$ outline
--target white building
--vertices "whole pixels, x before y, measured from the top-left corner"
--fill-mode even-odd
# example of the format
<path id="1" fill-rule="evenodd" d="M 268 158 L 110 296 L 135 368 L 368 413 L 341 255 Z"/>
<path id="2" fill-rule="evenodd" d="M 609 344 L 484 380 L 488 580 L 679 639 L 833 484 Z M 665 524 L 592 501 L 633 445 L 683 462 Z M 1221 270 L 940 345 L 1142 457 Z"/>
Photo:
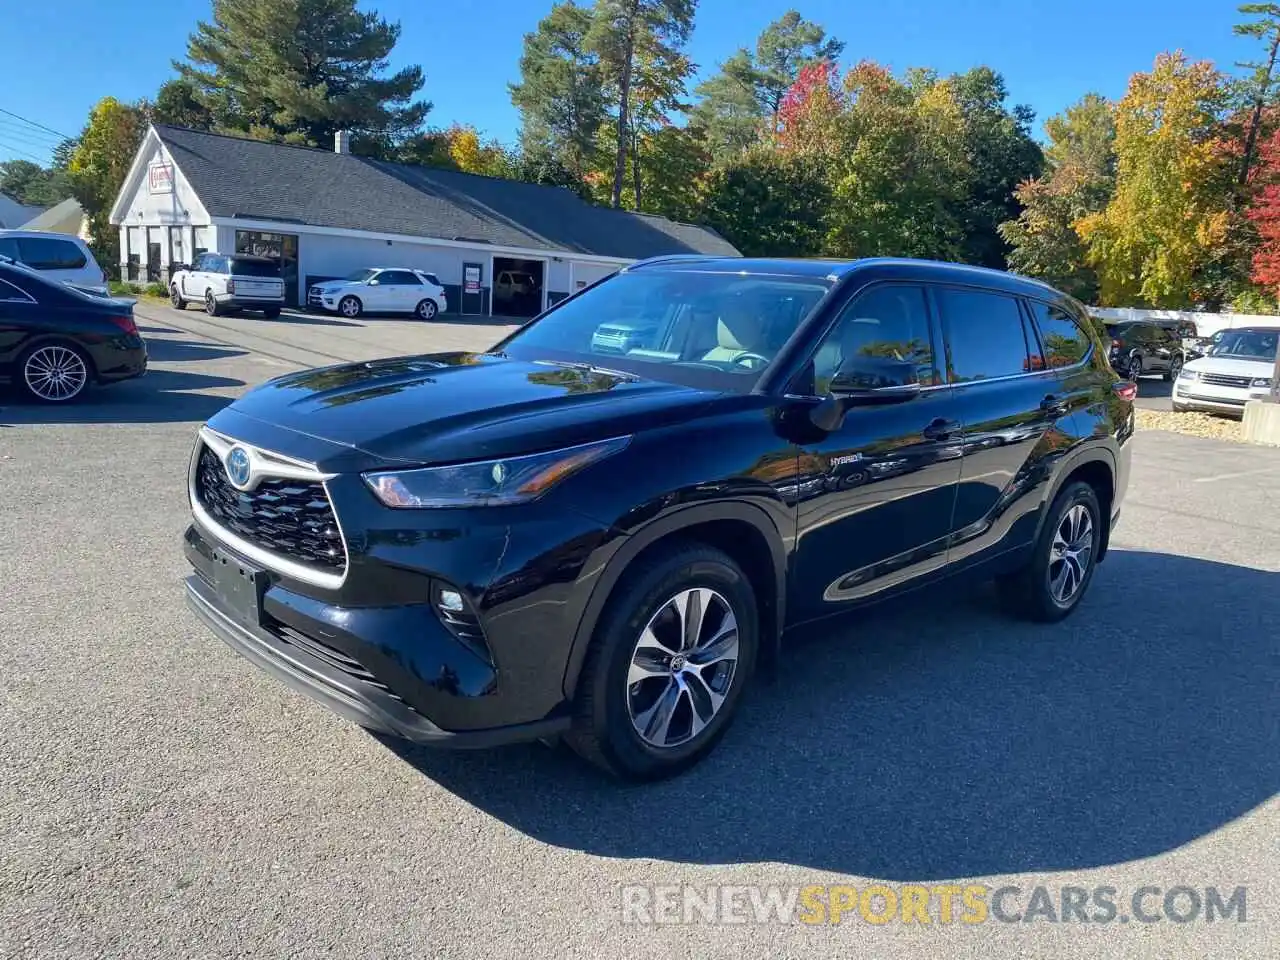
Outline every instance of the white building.
<path id="1" fill-rule="evenodd" d="M 120 225 L 121 275 L 126 279 L 167 281 L 172 265 L 191 262 L 200 252 L 263 254 L 280 258 L 290 304 L 305 303 L 308 286 L 371 266 L 411 267 L 434 273 L 446 287 L 451 310 L 476 315 L 534 313 L 621 266 L 649 256 L 680 253 L 735 255 L 739 252 L 712 230 L 657 217 L 593 206 L 566 189 L 429 168 L 388 163 L 350 154 L 340 133 L 333 151 L 289 146 L 157 125 L 149 129 L 111 212 L 111 223 Z M 533 277 L 535 296 L 493 304 L 494 278 L 514 271 Z"/>

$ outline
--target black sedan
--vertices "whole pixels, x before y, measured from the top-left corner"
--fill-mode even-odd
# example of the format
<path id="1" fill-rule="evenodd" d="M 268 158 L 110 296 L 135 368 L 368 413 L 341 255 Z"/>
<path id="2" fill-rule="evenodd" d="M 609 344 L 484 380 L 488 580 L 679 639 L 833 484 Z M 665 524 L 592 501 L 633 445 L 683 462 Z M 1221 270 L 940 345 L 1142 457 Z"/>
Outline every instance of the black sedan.
<path id="1" fill-rule="evenodd" d="M 145 344 L 134 321 L 132 301 L 100 297 L 46 278 L 24 266 L 0 256 L 0 383 L 13 383 L 34 400 L 49 403 L 67 403 L 82 395 L 91 383 L 104 384 L 140 376 L 146 372 L 147 356 Z"/>

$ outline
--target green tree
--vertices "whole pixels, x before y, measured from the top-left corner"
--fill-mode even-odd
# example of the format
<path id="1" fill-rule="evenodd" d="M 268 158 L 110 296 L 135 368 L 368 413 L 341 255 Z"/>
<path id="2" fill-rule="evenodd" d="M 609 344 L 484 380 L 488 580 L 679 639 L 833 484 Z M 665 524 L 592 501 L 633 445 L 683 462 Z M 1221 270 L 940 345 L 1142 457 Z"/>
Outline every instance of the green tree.
<path id="1" fill-rule="evenodd" d="M 1237 82 L 1237 89 L 1248 115 L 1237 183 L 1243 185 L 1247 183 L 1256 157 L 1258 139 L 1262 130 L 1265 107 L 1273 101 L 1275 88 L 1280 79 L 1276 75 L 1277 58 L 1280 53 L 1280 3 L 1244 3 L 1238 8 L 1238 12 L 1253 19 L 1247 22 L 1235 25 L 1233 30 L 1236 35 L 1252 37 L 1262 42 L 1265 52 L 1261 60 L 1238 64 L 1250 70 L 1248 76 Z"/>
<path id="2" fill-rule="evenodd" d="M 692 32 L 696 0 L 596 0 L 592 25 L 587 39 L 589 48 L 598 55 L 605 81 L 616 98 L 614 159 L 610 201 L 613 207 L 620 207 L 629 154 L 632 143 L 632 121 L 633 87 L 666 88 L 670 80 L 662 75 L 679 75 L 680 86 L 693 68 L 682 51 Z"/>
<path id="3" fill-rule="evenodd" d="M 550 161 L 570 171 L 580 180 L 596 165 L 597 135 L 606 118 L 604 79 L 598 56 L 586 43 L 593 21 L 592 12 L 567 1 L 555 5 L 533 32 L 525 35 L 522 55 L 519 62 L 521 81 L 510 85 L 510 95 L 521 116 L 520 152 L 541 162 Z"/>
<path id="4" fill-rule="evenodd" d="M 783 101 L 804 67 L 823 62 L 835 62 L 844 50 L 843 42 L 827 36 L 824 28 L 791 10 L 765 28 L 758 38 L 754 53 L 742 47 L 722 64 L 718 72 L 699 85 L 695 92 L 698 99 L 692 115 L 707 132 L 713 154 L 719 158 L 740 154 L 760 139 L 762 131 L 767 131 L 771 140 L 778 131 Z"/>
<path id="5" fill-rule="evenodd" d="M 960 143 L 969 173 L 962 198 L 952 212 L 961 224 L 964 238 L 959 253 L 965 262 L 1001 269 L 1005 267 L 1008 249 L 999 231 L 999 225 L 1017 215 L 1019 207 L 1013 192 L 1019 184 L 1039 174 L 1043 163 L 1042 152 L 1030 134 L 1034 112 L 1027 106 L 1006 107 L 1007 89 L 1002 77 L 988 67 L 980 66 L 950 78 L 948 82 L 963 119 L 963 132 Z"/>
<path id="6" fill-rule="evenodd" d="M 715 229 L 748 256 L 813 256 L 822 252 L 826 228 L 825 219 L 831 207 L 831 191 L 821 164 L 810 158 L 795 154 L 788 155 L 761 147 L 712 169 L 704 185 L 700 220 Z"/>
<path id="7" fill-rule="evenodd" d="M 0 163 L 0 193 L 23 204 L 35 206 L 52 206 L 71 196 L 71 187 L 64 169 L 58 169 L 56 163 L 47 169 L 31 161 L 19 159 Z"/>
<path id="8" fill-rule="evenodd" d="M 188 42 L 188 63 L 174 63 L 182 79 L 189 82 L 218 128 L 266 138 L 318 144 L 331 143 L 336 130 L 351 130 L 354 142 L 366 140 L 364 152 L 384 153 L 419 131 L 431 104 L 414 99 L 424 84 L 422 69 L 414 66 L 386 75 L 387 60 L 399 37 L 401 28 L 374 13 L 358 11 L 354 0 L 213 0 L 212 21 L 200 22 Z"/>
<path id="9" fill-rule="evenodd" d="M 114 264 L 119 262 L 118 230 L 107 219 L 147 128 L 145 115 L 136 107 L 106 96 L 95 105 L 70 160 L 68 168 L 73 192 L 88 218 L 91 242 L 101 263 Z"/>
<path id="10" fill-rule="evenodd" d="M 696 101 L 690 112 L 691 118 L 703 131 L 712 155 L 718 159 L 727 159 L 741 155 L 760 140 L 762 131 L 766 124 L 765 113 L 757 94 L 758 75 L 752 54 L 745 49 L 740 49 L 720 66 L 720 70 L 695 88 Z"/>
<path id="11" fill-rule="evenodd" d="M 836 62 L 844 49 L 845 43 L 827 36 L 824 28 L 818 24 L 804 19 L 797 10 L 790 10 L 763 30 L 757 41 L 755 63 L 756 97 L 772 122 L 772 130 L 776 132 L 782 101 L 804 66 L 821 62 Z"/>
<path id="12" fill-rule="evenodd" d="M 1084 217 L 1102 210 L 1110 199 L 1115 184 L 1115 129 L 1111 104 L 1093 92 L 1044 124 L 1049 143 L 1045 148 L 1046 168 L 1043 176 L 1023 182 L 1014 192 L 1022 208 L 1018 216 L 999 225 L 1002 238 L 1010 245 L 1009 266 L 1018 272 L 1045 280 L 1082 301 L 1093 302 L 1098 296 L 1098 280 L 1095 270 L 1087 261 L 1085 247 L 1075 226 Z"/>
<path id="13" fill-rule="evenodd" d="M 1078 226 L 1092 265 L 1098 270 L 1102 303 L 1162 307 L 1187 307 L 1197 299 L 1198 275 L 1226 238 L 1230 219 L 1222 190 L 1230 158 L 1217 139 L 1227 93 L 1222 75 L 1208 62 L 1190 62 L 1179 52 L 1157 56 L 1152 72 L 1134 74 L 1115 114 L 1117 171 L 1115 193 L 1105 209 L 1082 219 Z"/>
<path id="14" fill-rule="evenodd" d="M 162 84 L 153 100 L 148 105 L 149 120 L 153 123 L 167 124 L 208 131 L 214 124 L 213 114 L 200 97 L 199 89 L 188 79 L 177 77 L 169 80 Z"/>
<path id="15" fill-rule="evenodd" d="M 701 191 L 711 160 L 705 135 L 698 126 L 679 126 L 667 124 L 645 134 L 635 155 L 645 158 L 641 172 L 643 182 L 637 209 L 684 221 L 697 220 L 701 215 Z"/>

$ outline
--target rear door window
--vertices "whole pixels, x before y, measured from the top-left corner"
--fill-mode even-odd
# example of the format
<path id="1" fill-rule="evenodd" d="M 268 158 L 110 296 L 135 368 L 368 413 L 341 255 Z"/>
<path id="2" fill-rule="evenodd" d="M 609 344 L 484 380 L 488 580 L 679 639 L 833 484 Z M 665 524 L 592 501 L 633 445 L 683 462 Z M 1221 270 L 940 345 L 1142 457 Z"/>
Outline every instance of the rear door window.
<path id="1" fill-rule="evenodd" d="M 1072 317 L 1060 308 L 1037 301 L 1028 301 L 1039 336 L 1047 368 L 1056 368 L 1070 366 L 1083 360 L 1089 350 L 1090 342 L 1088 336 Z"/>
<path id="2" fill-rule="evenodd" d="M 17 241 L 20 260 L 32 268 L 38 270 L 56 270 L 79 269 L 85 266 L 87 262 L 82 249 L 71 241 L 45 237 L 18 237 Z"/>
<path id="3" fill-rule="evenodd" d="M 940 311 L 947 342 L 947 374 L 949 383 L 961 383 L 1031 373 L 1038 365 L 1032 364 L 1022 312 L 1015 297 L 992 292 L 967 289 L 940 287 L 933 290 Z"/>
<path id="4" fill-rule="evenodd" d="M 378 278 L 381 284 L 385 285 L 408 286 L 420 286 L 421 282 L 418 277 L 409 271 L 397 270 L 391 270 L 380 273 Z"/>

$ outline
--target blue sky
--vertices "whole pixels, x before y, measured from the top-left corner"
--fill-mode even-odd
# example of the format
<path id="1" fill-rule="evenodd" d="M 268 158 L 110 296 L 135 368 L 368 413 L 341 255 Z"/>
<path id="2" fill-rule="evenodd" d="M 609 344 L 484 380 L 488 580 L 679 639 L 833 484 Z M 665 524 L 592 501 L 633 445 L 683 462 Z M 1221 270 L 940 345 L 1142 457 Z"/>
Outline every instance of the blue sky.
<path id="1" fill-rule="evenodd" d="M 860 0 L 701 0 L 691 53 L 703 76 L 740 45 L 750 46 L 765 25 L 793 6 L 846 42 L 845 61 L 872 58 L 899 68 L 928 65 L 946 73 L 985 63 L 1004 74 L 1013 101 L 1030 104 L 1042 120 L 1091 90 L 1117 98 L 1131 73 L 1148 68 L 1157 52 L 1180 48 L 1193 58 L 1214 60 L 1223 70 L 1256 54 L 1252 42 L 1231 35 L 1237 17 L 1235 0 L 1130 0 L 914 0 L 906 4 Z M 210 16 L 210 0 L 55 0 L 0 0 L 0 23 L 5 24 L 5 55 L 0 60 L 0 108 L 68 134 L 78 133 L 92 104 L 105 94 L 128 100 L 149 95 L 171 74 L 170 60 L 184 54 L 186 37 L 196 20 Z M 361 4 L 403 24 L 402 38 L 393 58 L 396 65 L 419 62 L 427 72 L 426 96 L 436 104 L 429 120 L 434 126 L 466 121 L 503 140 L 513 140 L 518 122 L 507 93 L 507 82 L 515 79 L 522 38 L 551 7 L 551 0 L 448 0 L 447 4 L 415 0 L 365 0 Z M 0 112 L 0 161 L 28 155 L 46 161 L 52 138 Z"/>

